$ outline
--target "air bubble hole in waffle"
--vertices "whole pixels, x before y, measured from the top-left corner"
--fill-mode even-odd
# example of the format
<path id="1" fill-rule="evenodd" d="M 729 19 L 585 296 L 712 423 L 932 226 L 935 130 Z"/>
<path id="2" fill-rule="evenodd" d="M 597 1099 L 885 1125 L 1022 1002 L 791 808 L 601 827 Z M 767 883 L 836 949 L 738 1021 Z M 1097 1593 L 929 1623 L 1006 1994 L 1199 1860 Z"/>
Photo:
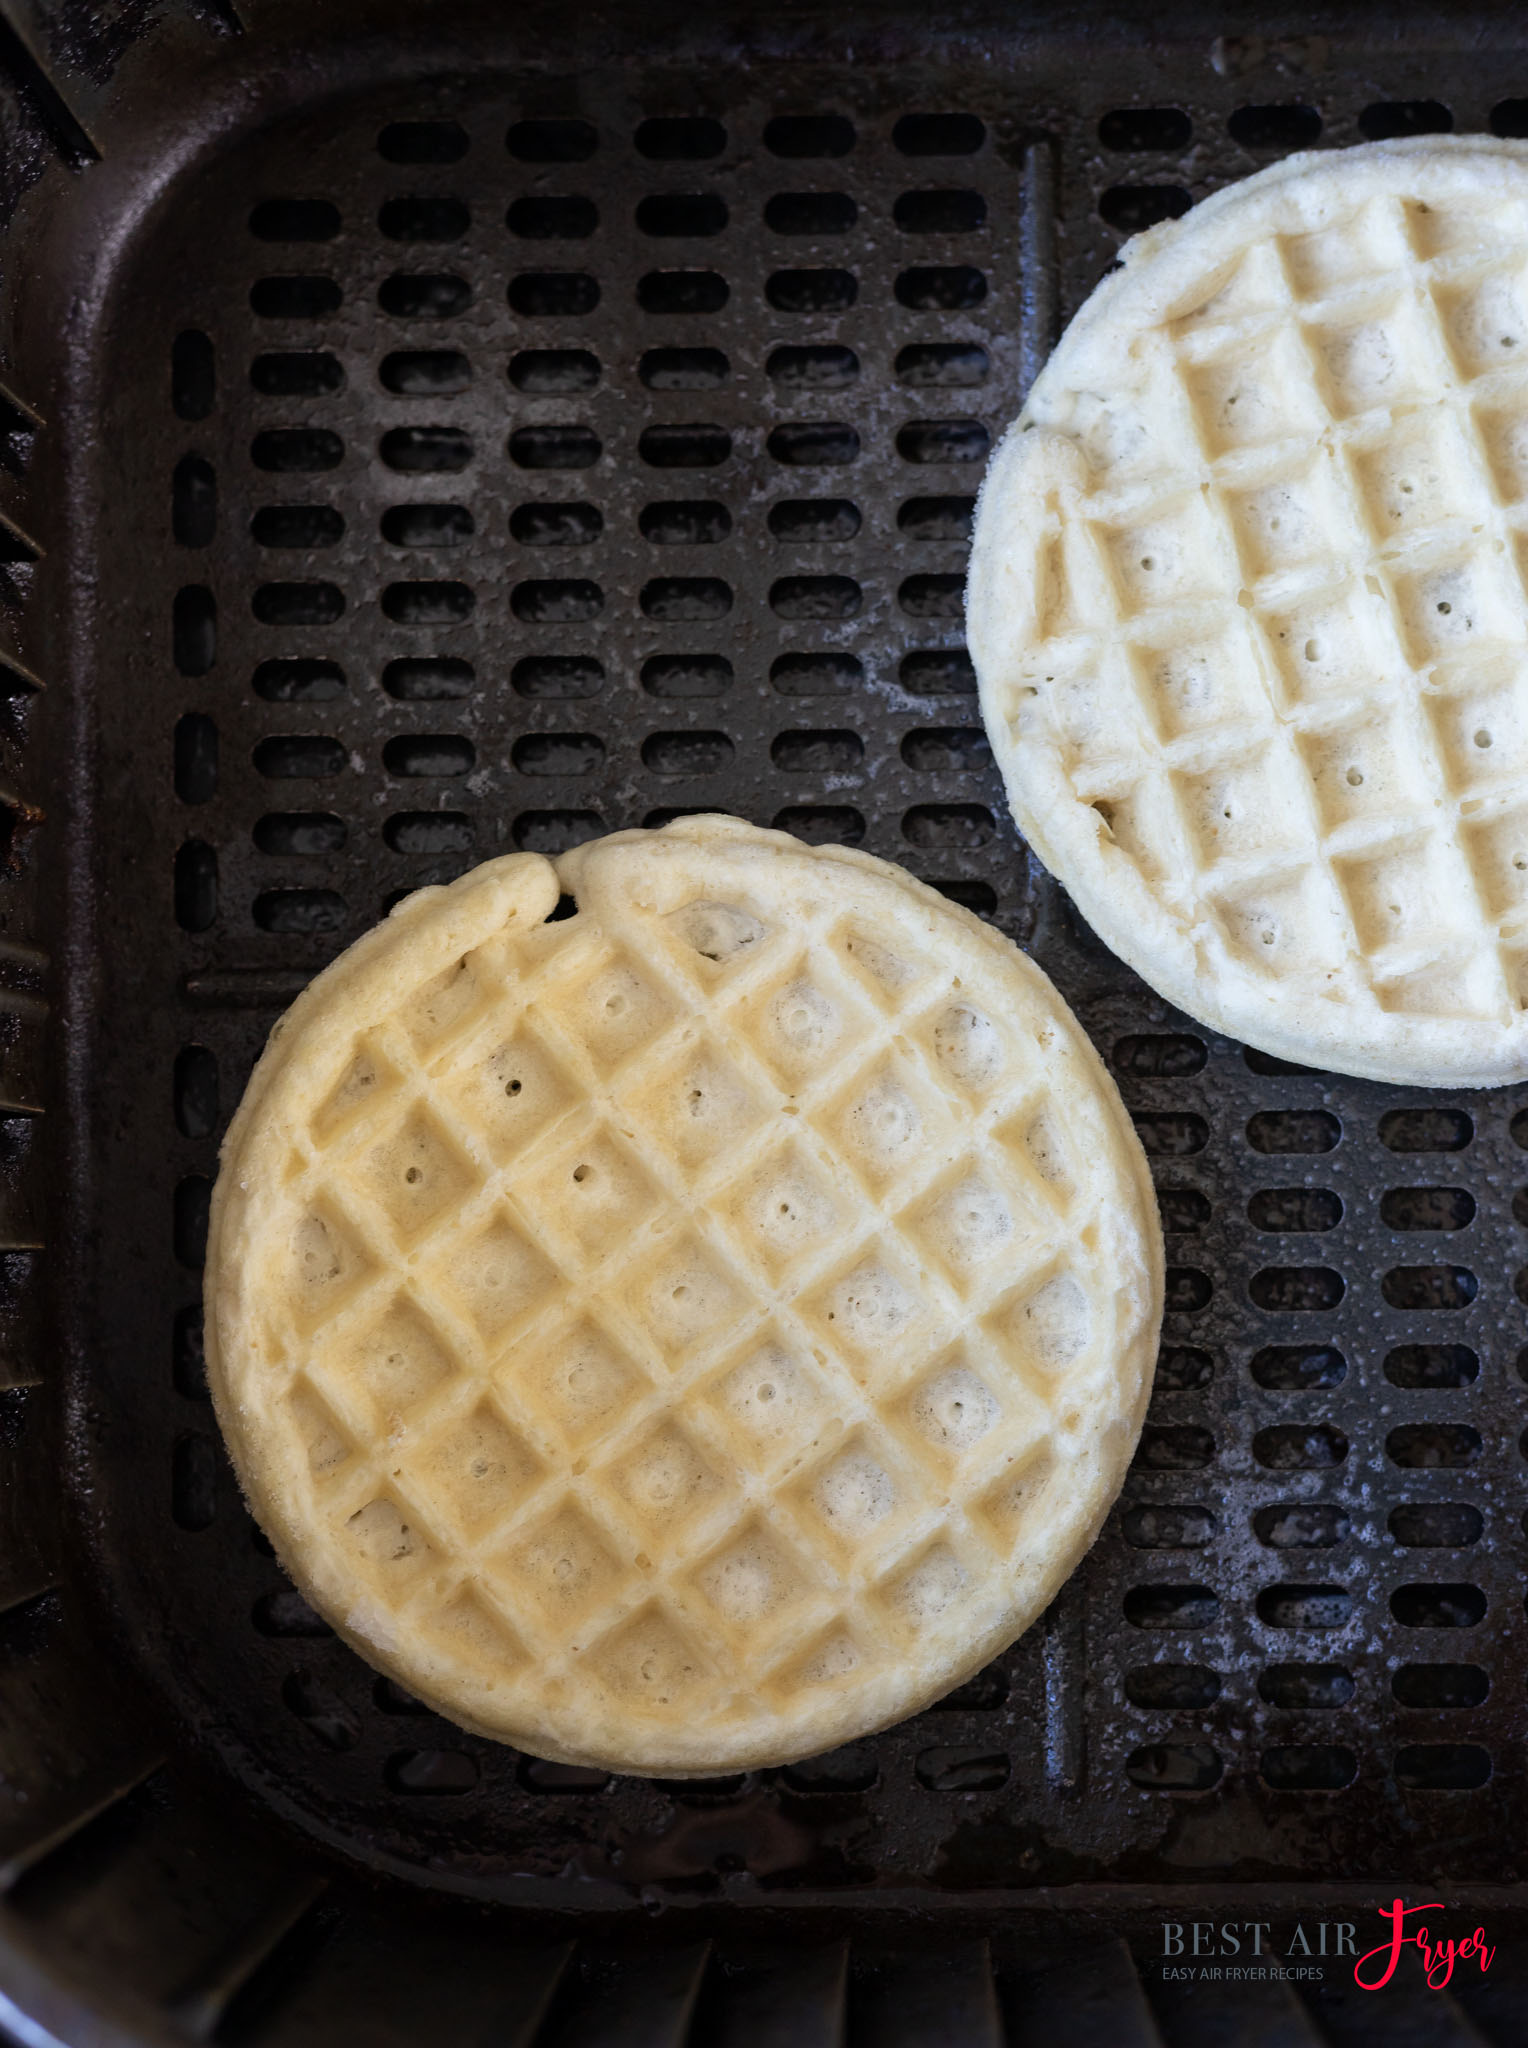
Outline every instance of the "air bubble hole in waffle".
<path id="1" fill-rule="evenodd" d="M 995 458 L 978 509 L 967 618 L 986 721 L 1019 824 L 1102 937 L 1152 985 L 1189 1013 L 1268 1052 L 1319 1067 L 1415 1083 L 1497 1084 L 1528 1074 L 1528 150 L 1513 142 L 1433 137 L 1288 159 L 1136 240 L 1074 321 Z"/>
<path id="2" fill-rule="evenodd" d="M 1035 1618 L 1098 1531 L 1139 1433 L 1162 1304 L 1161 1247 L 1144 1160 L 1113 1085 L 1049 982 L 997 933 L 883 862 L 711 817 L 602 840 L 556 860 L 516 854 L 412 897 L 317 979 L 278 1028 L 227 1137 L 208 1258 L 208 1374 L 241 1483 L 303 1592 L 366 1657 L 462 1723 L 560 1761 L 678 1775 L 789 1760 L 890 1723 L 964 1680 Z M 576 913 L 546 922 L 564 892 Z"/>

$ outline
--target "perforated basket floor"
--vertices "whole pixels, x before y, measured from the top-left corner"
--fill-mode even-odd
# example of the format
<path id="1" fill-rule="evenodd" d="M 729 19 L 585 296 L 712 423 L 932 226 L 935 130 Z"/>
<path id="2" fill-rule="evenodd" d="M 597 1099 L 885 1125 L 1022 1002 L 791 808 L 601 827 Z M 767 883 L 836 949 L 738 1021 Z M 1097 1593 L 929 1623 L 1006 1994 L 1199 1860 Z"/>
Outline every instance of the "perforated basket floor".
<path id="1" fill-rule="evenodd" d="M 606 58 L 440 75 L 406 38 L 282 89 L 290 110 L 228 133 L 163 190 L 81 344 L 77 416 L 65 408 L 54 595 L 41 647 L 75 686 L 49 730 L 76 783 L 66 1004 L 80 1033 L 64 1076 L 74 1121 L 69 1481 L 102 1613 L 184 1730 L 267 1807 L 355 1861 L 487 1900 L 819 1900 L 908 1885 L 959 1899 L 1088 1881 L 1516 1880 L 1525 1854 L 1523 1425 L 1528 1404 L 1528 1089 L 1437 1097 L 1296 1071 L 1216 1039 L 1161 1004 L 1091 939 L 1011 827 L 979 725 L 960 621 L 966 532 L 983 461 L 1055 334 L 1132 230 L 1299 145 L 1435 127 L 1523 129 L 1528 62 L 1342 37 L 1112 48 L 1019 31 L 937 40 L 893 25 L 855 50 L 757 44 L 746 62 Z M 873 1741 L 788 1770 L 677 1787 L 553 1767 L 463 1735 L 369 1672 L 301 1603 L 243 1510 L 218 1444 L 199 1366 L 199 1270 L 217 1141 L 274 1018 L 313 973 L 406 892 L 509 848 L 558 850 L 600 832 L 714 808 L 895 859 L 993 920 L 1050 971 L 1113 1067 L 1154 1164 L 1171 1258 L 1169 1311 L 1150 1425 L 1108 1530 L 1042 1626 L 944 1705 Z"/>

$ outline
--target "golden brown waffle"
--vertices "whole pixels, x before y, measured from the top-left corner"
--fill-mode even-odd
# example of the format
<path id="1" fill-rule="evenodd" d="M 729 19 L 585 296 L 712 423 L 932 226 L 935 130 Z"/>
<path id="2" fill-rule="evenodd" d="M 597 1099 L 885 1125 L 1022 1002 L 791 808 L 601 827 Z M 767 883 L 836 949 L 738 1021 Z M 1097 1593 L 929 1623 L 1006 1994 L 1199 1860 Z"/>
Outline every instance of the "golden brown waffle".
<path id="1" fill-rule="evenodd" d="M 1322 1067 L 1404 1081 L 1492 1084 L 1528 1074 L 1528 153 L 1520 143 L 1432 137 L 1287 160 L 1137 240 L 1072 324 L 995 459 L 979 507 L 967 609 L 985 716 L 1020 826 L 1104 939 L 1156 988 L 1193 1015 L 1269 1051 Z"/>
<path id="2" fill-rule="evenodd" d="M 207 1354 L 217 1410 L 249 1500 L 305 1594 L 365 1656 L 458 1721 L 548 1757 L 630 1771 L 691 1774 L 790 1760 L 910 1714 L 978 1668 L 1037 1615 L 1097 1532 L 1137 1438 L 1161 1312 L 1160 1240 L 1142 1155 L 1113 1086 L 1048 980 L 981 922 L 879 861 L 711 817 L 600 841 L 557 860 L 513 855 L 411 898 L 315 981 L 278 1028 L 225 1142 L 209 1244 Z M 565 890 L 577 914 L 544 923 Z"/>

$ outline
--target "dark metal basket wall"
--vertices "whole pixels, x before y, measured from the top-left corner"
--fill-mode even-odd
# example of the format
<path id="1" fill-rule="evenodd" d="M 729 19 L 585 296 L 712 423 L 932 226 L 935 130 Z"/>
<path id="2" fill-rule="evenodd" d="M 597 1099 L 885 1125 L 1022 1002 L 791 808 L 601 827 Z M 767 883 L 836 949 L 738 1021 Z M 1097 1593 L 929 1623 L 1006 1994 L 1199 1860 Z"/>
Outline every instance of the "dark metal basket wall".
<path id="1" fill-rule="evenodd" d="M 1227 1044 L 1165 1007 L 1100 948 L 1015 836 L 979 724 L 960 620 L 964 551 L 981 464 L 1059 330 L 1130 233 L 1298 147 L 1449 129 L 1528 135 L 1528 37 L 1507 9 L 1294 13 L 1245 29 L 1205 12 L 1074 17 L 1037 7 L 604 9 L 267 0 L 0 3 L 0 1089 L 0 1977 L 20 2041 L 428 2045 L 812 2044 L 1182 2043 L 1519 2042 L 1528 2019 L 1513 1933 L 1524 1926 L 1524 1423 L 1528 1421 L 1528 1088 L 1435 1096 L 1306 1072 Z M 496 854 L 716 808 L 895 859 L 1006 930 L 1051 972 L 1113 1067 L 1153 1162 L 1171 1258 L 1167 1329 L 1142 1450 L 1103 1538 L 1040 1627 L 941 1706 L 879 1738 L 789 1769 L 676 1786 L 554 1767 L 461 1734 L 359 1663 L 282 1579 L 225 1466 L 201 1377 L 199 1277 L 216 1143 L 272 1021 L 313 972 L 406 892 Z M 1323 1977 L 1182 1984 L 1160 1972 L 1165 1925 L 1265 1923 L 1276 1956 L 1348 1922 L 1371 1944 L 1397 1891 L 1489 1928 L 1493 1969 L 1366 1996 L 1334 1953 Z"/>

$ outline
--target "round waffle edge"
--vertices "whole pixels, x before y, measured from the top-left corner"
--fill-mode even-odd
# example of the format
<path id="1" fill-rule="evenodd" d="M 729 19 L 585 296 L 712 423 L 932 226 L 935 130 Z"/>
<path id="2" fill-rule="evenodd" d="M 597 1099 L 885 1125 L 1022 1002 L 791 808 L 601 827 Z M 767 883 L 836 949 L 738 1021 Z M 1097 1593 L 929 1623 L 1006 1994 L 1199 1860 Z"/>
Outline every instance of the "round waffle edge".
<path id="1" fill-rule="evenodd" d="M 1020 828 L 1105 942 L 1161 994 L 1213 1028 L 1301 1064 L 1412 1084 L 1500 1085 L 1528 1073 L 1528 144 L 1431 136 L 1294 157 L 1205 200 L 1182 219 L 1135 238 L 1066 331 L 993 459 L 978 503 L 966 605 L 985 721 Z"/>
<path id="2" fill-rule="evenodd" d="M 710 817 L 611 837 L 555 859 L 513 854 L 409 898 L 314 981 L 275 1029 L 225 1139 L 208 1240 L 206 1354 L 216 1412 L 250 1505 L 306 1599 L 372 1664 L 463 1726 L 553 1760 L 652 1775 L 694 1775 L 791 1762 L 915 1713 L 981 1668 L 1039 1615 L 1099 1531 L 1141 1429 L 1162 1308 L 1162 1249 L 1146 1162 L 1111 1079 L 1046 977 L 981 921 L 879 860 Z M 544 922 L 566 891 L 577 914 Z"/>

